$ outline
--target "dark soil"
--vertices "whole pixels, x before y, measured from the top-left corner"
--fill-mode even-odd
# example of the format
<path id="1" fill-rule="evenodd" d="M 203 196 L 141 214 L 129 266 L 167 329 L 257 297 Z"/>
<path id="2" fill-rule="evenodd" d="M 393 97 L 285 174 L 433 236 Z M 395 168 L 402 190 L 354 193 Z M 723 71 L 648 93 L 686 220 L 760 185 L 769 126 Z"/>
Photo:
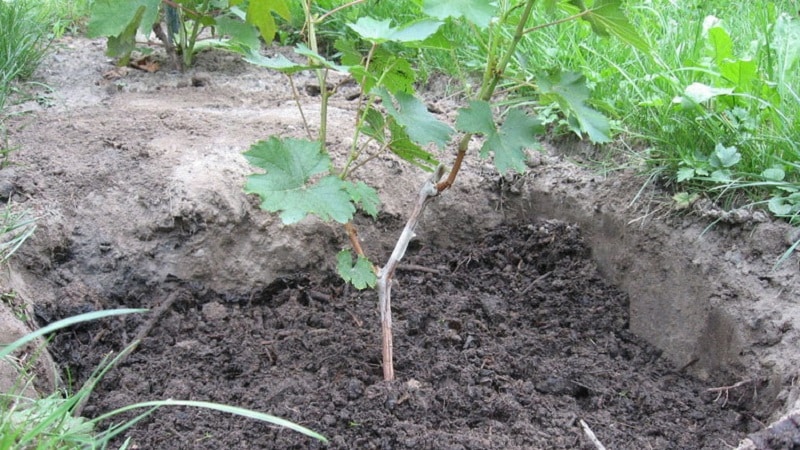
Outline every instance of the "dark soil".
<path id="1" fill-rule="evenodd" d="M 155 308 L 175 291 L 178 299 L 160 317 L 137 350 L 105 377 L 83 412 L 89 417 L 139 401 L 171 398 L 211 401 L 260 410 L 300 423 L 329 437 L 332 449 L 594 449 L 578 424 L 583 419 L 609 449 L 729 449 L 756 426 L 733 395 L 718 395 L 669 365 L 655 350 L 628 332 L 627 297 L 601 279 L 577 226 L 555 221 L 496 229 L 453 252 L 422 244 L 412 245 L 394 290 L 396 382 L 381 381 L 379 326 L 375 293 L 349 290 L 333 275 L 299 273 L 255 292 L 214 292 L 199 283 L 176 280 L 159 286 L 149 286 L 132 274 L 112 293 L 94 303 L 64 300 L 55 305 L 40 305 L 36 316 L 44 323 L 91 309 L 126 306 Z M 320 448 L 324 445 L 294 432 L 225 414 L 185 408 L 159 410 L 128 432 L 134 449 L 193 449 Z M 88 377 L 104 356 L 127 345 L 149 318 L 129 316 L 80 326 L 56 336 L 50 349 L 77 385 Z M 80 264 L 73 259 L 63 258 L 62 266 Z"/>

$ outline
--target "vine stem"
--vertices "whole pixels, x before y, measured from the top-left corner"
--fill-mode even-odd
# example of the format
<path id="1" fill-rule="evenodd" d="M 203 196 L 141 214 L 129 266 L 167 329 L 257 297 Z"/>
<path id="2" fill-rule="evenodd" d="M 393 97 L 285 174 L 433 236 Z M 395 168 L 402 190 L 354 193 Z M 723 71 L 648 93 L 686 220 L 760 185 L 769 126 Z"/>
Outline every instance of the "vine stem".
<path id="1" fill-rule="evenodd" d="M 499 62 L 495 65 L 496 57 L 491 50 L 489 55 L 486 70 L 479 97 L 483 101 L 489 101 L 492 97 L 496 89 L 499 82 L 503 77 L 506 68 L 510 62 L 514 54 L 516 48 L 522 38 L 526 33 L 525 25 L 530 17 L 535 0 L 527 0 L 512 40 Z M 473 135 L 468 133 L 460 140 L 457 151 L 458 152 L 452 168 L 449 173 L 447 179 L 437 184 L 436 188 L 439 193 L 450 188 L 453 184 L 459 172 L 464 158 L 468 149 L 468 145 Z"/>
<path id="2" fill-rule="evenodd" d="M 438 196 L 439 192 L 435 186 L 444 173 L 444 166 L 439 165 L 436 170 L 420 189 L 415 206 L 385 266 L 378 271 L 377 287 L 379 296 L 379 305 L 382 328 L 382 364 L 385 381 L 394 381 L 392 320 L 391 307 L 391 287 L 395 272 L 408 247 L 411 240 L 415 235 L 415 230 L 426 207 L 434 197 Z"/>

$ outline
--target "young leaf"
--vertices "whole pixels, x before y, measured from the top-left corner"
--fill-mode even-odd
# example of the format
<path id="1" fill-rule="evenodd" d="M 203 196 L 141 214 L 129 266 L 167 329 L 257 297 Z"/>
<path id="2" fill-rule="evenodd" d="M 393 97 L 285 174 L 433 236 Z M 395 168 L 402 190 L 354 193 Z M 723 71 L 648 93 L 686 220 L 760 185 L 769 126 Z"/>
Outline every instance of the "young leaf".
<path id="1" fill-rule="evenodd" d="M 271 12 L 275 12 L 285 19 L 290 19 L 291 15 L 289 5 L 286 0 L 250 0 L 247 10 L 246 19 L 247 22 L 257 26 L 260 31 L 263 38 L 267 43 L 271 42 L 277 32 L 277 26 Z"/>
<path id="2" fill-rule="evenodd" d="M 262 201 L 261 208 L 271 212 L 281 211 L 280 217 L 285 224 L 297 223 L 309 214 L 314 214 L 325 220 L 334 220 L 343 224 L 351 219 L 355 211 L 350 195 L 346 190 L 346 183 L 337 177 L 329 175 L 311 184 L 311 177 L 330 170 L 330 159 L 321 149 L 318 142 L 295 139 L 281 140 L 272 136 L 269 141 L 261 141 L 253 145 L 244 155 L 252 165 L 264 169 L 267 173 L 248 175 L 245 190 L 247 194 L 258 194 Z"/>
<path id="3" fill-rule="evenodd" d="M 439 19 L 456 18 L 463 17 L 481 28 L 487 28 L 495 13 L 496 7 L 491 1 L 485 0 L 424 0 L 423 5 L 423 11 L 428 15 Z"/>
<path id="4" fill-rule="evenodd" d="M 775 196 L 770 199 L 768 203 L 768 207 L 771 212 L 777 216 L 786 216 L 792 214 L 793 204 L 787 201 L 786 197 L 779 196 Z"/>
<path id="5" fill-rule="evenodd" d="M 423 41 L 435 33 L 442 24 L 442 22 L 426 19 L 421 20 L 409 23 L 399 27 L 391 27 L 391 19 L 379 20 L 369 17 L 361 17 L 354 23 L 346 24 L 357 33 L 361 38 L 374 43 L 381 43 L 389 41 L 400 42 L 418 42 Z"/>
<path id="6" fill-rule="evenodd" d="M 511 169 L 520 173 L 524 172 L 526 159 L 525 148 L 534 149 L 539 148 L 540 144 L 536 136 L 545 132 L 544 127 L 538 119 L 531 117 L 519 109 L 512 109 L 497 133 L 489 138 L 481 149 L 481 155 L 486 157 L 488 150 L 494 151 L 494 163 L 499 172 L 504 173 Z"/>
<path id="7" fill-rule="evenodd" d="M 595 143 L 601 143 L 610 142 L 610 125 L 607 118 L 597 111 L 585 104 L 590 92 L 583 75 L 575 72 L 558 72 L 537 74 L 537 80 L 542 94 L 552 96 L 566 115 L 577 120 L 580 130 L 574 131 L 583 131 L 587 133 L 591 141 Z"/>
<path id="8" fill-rule="evenodd" d="M 392 97 L 386 89 L 380 88 L 374 92 L 383 99 L 383 105 L 389 115 L 395 119 L 397 123 L 403 126 L 410 139 L 417 144 L 422 145 L 433 143 L 441 149 L 448 143 L 453 132 L 452 128 L 440 121 L 428 111 L 426 106 L 413 95 L 398 91 L 394 96 L 397 106 L 395 107 Z"/>
<path id="9" fill-rule="evenodd" d="M 354 265 L 353 262 L 353 257 L 350 251 L 345 249 L 341 251 L 337 254 L 337 270 L 340 276 L 347 282 L 351 283 L 355 287 L 360 290 L 368 287 L 372 288 L 376 286 L 377 278 L 372 263 L 366 257 L 358 256 Z"/>
<path id="10" fill-rule="evenodd" d="M 521 110 L 517 109 L 510 110 L 504 123 L 498 130 L 495 124 L 489 104 L 483 101 L 471 101 L 469 107 L 459 110 L 456 126 L 459 131 L 485 135 L 486 139 L 480 151 L 481 157 L 488 157 L 490 152 L 494 152 L 494 164 L 501 173 L 511 169 L 524 173 L 526 157 L 524 148 L 537 148 L 541 146 L 535 136 L 544 132 L 544 128 L 540 121 L 529 116 Z"/>
<path id="11" fill-rule="evenodd" d="M 612 35 L 626 43 L 644 52 L 650 52 L 649 44 L 641 38 L 625 16 L 621 8 L 622 0 L 596 0 L 591 8 L 587 9 L 582 0 L 570 0 L 571 3 L 581 9 L 581 11 L 587 13 L 582 18 L 590 23 L 594 32 L 601 36 L 607 36 Z"/>
<path id="12" fill-rule="evenodd" d="M 380 200 L 377 193 L 374 188 L 371 187 L 362 181 L 356 183 L 348 182 L 345 183 L 345 189 L 350 196 L 353 202 L 360 205 L 364 212 L 376 219 L 379 211 Z"/>
<path id="13" fill-rule="evenodd" d="M 682 209 L 686 209 L 692 205 L 699 197 L 698 193 L 690 194 L 687 192 L 679 192 L 672 197 L 675 202 L 675 208 L 680 210 Z"/>
<path id="14" fill-rule="evenodd" d="M 765 180 L 779 182 L 784 180 L 786 175 L 785 171 L 779 167 L 773 167 L 764 170 L 761 175 Z"/>

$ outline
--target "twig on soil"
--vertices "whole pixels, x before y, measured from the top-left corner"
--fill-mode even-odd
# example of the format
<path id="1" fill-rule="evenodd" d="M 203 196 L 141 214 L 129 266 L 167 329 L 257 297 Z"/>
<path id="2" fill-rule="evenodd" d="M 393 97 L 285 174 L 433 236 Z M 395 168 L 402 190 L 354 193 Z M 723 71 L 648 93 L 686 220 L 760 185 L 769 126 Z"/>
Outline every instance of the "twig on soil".
<path id="1" fill-rule="evenodd" d="M 438 274 L 442 274 L 441 270 L 436 269 L 414 264 L 399 264 L 397 267 L 398 270 L 410 271 L 414 271 L 427 273 Z"/>
<path id="2" fill-rule="evenodd" d="M 535 279 L 530 283 L 528 285 L 519 295 L 524 295 L 538 283 L 546 278 L 552 274 L 552 272 L 546 272 L 546 273 L 540 276 Z"/>
<path id="3" fill-rule="evenodd" d="M 384 380 L 389 381 L 394 380 L 391 304 L 391 286 L 395 271 L 404 255 L 411 240 L 415 235 L 414 231 L 420 219 L 425 208 L 432 199 L 439 195 L 436 185 L 444 174 L 444 166 L 440 165 L 420 189 L 417 202 L 404 228 L 386 265 L 378 271 L 377 287 L 379 296 L 379 305 L 382 327 L 382 360 Z"/>
<path id="4" fill-rule="evenodd" d="M 729 394 L 731 390 L 740 387 L 753 381 L 752 379 L 746 379 L 729 386 L 724 386 L 712 388 L 708 388 L 705 392 L 713 392 L 718 394 L 714 401 L 715 402 L 719 401 L 724 394 L 724 400 L 722 404 L 723 408 L 726 405 L 729 399 Z"/>
<path id="5" fill-rule="evenodd" d="M 604 446 L 598 439 L 594 433 L 585 421 L 581 419 L 579 422 L 586 436 L 590 441 L 595 446 L 597 450 L 607 450 Z"/>
<path id="6" fill-rule="evenodd" d="M 151 315 L 147 322 L 140 327 L 136 334 L 133 341 L 124 346 L 123 353 L 116 362 L 117 366 L 121 365 L 136 349 L 140 343 L 164 314 L 165 312 L 169 310 L 179 296 L 184 291 L 178 290 L 172 292 L 165 300 L 151 311 Z M 72 412 L 75 417 L 79 417 L 90 396 L 85 396 Z M 96 382 L 96 379 L 90 378 L 86 383 Z"/>

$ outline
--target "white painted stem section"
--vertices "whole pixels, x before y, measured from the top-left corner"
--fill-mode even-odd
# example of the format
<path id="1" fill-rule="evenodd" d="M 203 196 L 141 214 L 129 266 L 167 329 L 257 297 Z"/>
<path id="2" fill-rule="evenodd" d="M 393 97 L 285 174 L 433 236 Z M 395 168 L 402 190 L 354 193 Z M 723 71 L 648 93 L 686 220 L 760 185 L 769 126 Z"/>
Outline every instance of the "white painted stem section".
<path id="1" fill-rule="evenodd" d="M 386 381 L 394 380 L 392 326 L 391 303 L 391 286 L 396 268 L 405 253 L 410 242 L 415 236 L 414 231 L 428 203 L 439 194 L 436 185 L 444 172 L 443 166 L 439 166 L 429 180 L 427 180 L 420 190 L 414 209 L 407 222 L 386 265 L 379 270 L 377 283 L 382 329 L 382 362 L 384 377 Z"/>

